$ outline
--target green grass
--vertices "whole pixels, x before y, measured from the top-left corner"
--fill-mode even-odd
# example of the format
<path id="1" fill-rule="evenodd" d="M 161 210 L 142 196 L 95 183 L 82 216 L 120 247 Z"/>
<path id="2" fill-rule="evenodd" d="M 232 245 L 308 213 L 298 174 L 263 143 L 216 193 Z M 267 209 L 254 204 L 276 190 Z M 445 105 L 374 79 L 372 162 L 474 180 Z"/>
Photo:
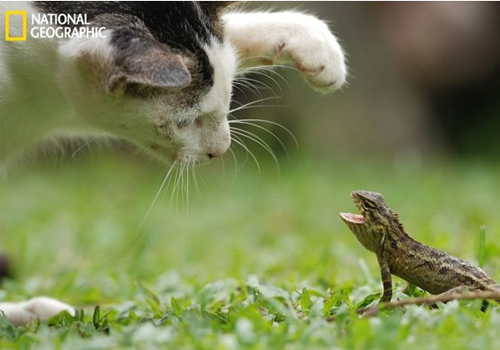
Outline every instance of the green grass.
<path id="1" fill-rule="evenodd" d="M 403 310 L 388 311 L 369 319 L 357 317 L 354 310 L 373 301 L 382 288 L 375 256 L 362 248 L 338 217 L 339 211 L 355 211 L 348 193 L 354 189 L 376 190 L 384 194 L 389 204 L 400 213 L 406 228 L 417 239 L 474 262 L 481 261 L 492 278 L 500 280 L 500 168 L 491 164 L 476 162 L 438 162 L 424 166 L 410 160 L 384 161 L 333 158 L 320 161 L 293 156 L 283 163 L 280 174 L 270 165 L 264 164 L 260 175 L 250 163 L 241 170 L 234 182 L 231 167 L 227 164 L 224 178 L 219 164 L 205 169 L 207 185 L 199 199 L 191 190 L 188 212 L 181 203 L 170 206 L 170 193 L 161 196 L 149 215 L 140 226 L 167 170 L 135 161 L 123 159 L 82 160 L 68 165 L 37 167 L 21 175 L 14 176 L 0 184 L 0 219 L 1 251 L 9 252 L 16 265 L 16 277 L 2 285 L 0 300 L 21 300 L 38 295 L 47 295 L 61 299 L 83 310 L 74 318 L 64 314 L 47 324 L 33 323 L 26 327 L 12 327 L 5 318 L 0 318 L 0 349 L 120 349 L 124 348 L 225 349 L 500 349 L 500 306 L 494 305 L 482 313 L 480 302 L 452 302 L 435 309 L 413 306 Z M 396 278 L 395 296 L 403 297 L 404 282 Z M 127 249 L 130 237 L 144 235 L 131 249 Z"/>

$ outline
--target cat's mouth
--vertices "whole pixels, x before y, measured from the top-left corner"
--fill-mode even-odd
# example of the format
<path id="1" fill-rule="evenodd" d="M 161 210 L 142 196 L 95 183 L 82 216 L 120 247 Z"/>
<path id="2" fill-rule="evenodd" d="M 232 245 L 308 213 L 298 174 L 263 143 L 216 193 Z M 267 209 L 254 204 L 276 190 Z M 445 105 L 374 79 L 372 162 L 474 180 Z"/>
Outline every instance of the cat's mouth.
<path id="1" fill-rule="evenodd" d="M 169 163 L 169 164 L 173 163 L 176 159 L 176 157 L 175 152 L 172 152 L 171 148 L 167 147 L 156 142 L 149 142 L 151 143 L 142 144 L 141 146 L 146 149 L 147 152 L 159 161 L 163 163 Z"/>
<path id="2" fill-rule="evenodd" d="M 147 143 L 146 150 L 161 162 L 171 164 L 175 163 L 180 164 L 188 163 L 189 164 L 197 164 L 204 163 L 210 160 L 209 156 L 202 157 L 198 157 L 194 155 L 184 154 L 179 151 L 172 150 L 172 148 L 155 142 Z"/>
<path id="3" fill-rule="evenodd" d="M 155 152 L 162 152 L 166 151 L 166 148 L 157 143 L 150 143 L 148 148 Z"/>

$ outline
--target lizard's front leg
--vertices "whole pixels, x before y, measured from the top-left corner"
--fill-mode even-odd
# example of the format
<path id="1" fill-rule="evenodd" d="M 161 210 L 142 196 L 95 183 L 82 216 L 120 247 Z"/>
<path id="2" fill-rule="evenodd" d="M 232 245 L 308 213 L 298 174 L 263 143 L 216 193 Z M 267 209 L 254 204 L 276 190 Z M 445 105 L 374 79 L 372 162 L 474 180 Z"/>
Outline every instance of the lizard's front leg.
<path id="1" fill-rule="evenodd" d="M 382 257 L 384 256 L 379 256 L 378 259 L 379 264 L 381 271 L 381 277 L 383 285 L 383 294 L 381 299 L 380 302 L 390 302 L 392 297 L 392 277 L 389 265 L 387 261 Z"/>
<path id="2" fill-rule="evenodd" d="M 274 64 L 281 64 L 292 65 L 301 71 L 312 87 L 322 92 L 330 92 L 342 86 L 346 79 L 347 72 L 344 54 L 338 42 L 325 23 L 313 16 L 292 12 L 279 12 L 275 13 L 229 13 L 224 16 L 225 34 L 239 53 L 242 67 L 250 67 Z"/>

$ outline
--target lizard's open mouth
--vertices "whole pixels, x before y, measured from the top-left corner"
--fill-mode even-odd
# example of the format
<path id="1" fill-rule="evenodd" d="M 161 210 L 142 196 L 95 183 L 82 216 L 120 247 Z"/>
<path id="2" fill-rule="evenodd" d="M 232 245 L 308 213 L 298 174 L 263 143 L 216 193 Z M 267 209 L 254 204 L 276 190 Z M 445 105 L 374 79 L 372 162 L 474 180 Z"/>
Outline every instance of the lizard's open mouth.
<path id="1" fill-rule="evenodd" d="M 364 218 L 363 216 L 359 214 L 345 213 L 340 213 L 340 216 L 343 221 L 347 224 L 364 224 L 365 222 Z"/>

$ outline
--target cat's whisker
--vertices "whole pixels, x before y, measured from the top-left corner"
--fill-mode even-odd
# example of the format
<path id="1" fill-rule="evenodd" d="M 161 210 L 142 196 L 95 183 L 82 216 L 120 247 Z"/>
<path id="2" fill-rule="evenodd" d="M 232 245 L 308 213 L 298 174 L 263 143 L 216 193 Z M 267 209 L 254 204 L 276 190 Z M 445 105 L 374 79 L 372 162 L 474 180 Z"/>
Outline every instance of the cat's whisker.
<path id="1" fill-rule="evenodd" d="M 198 180 L 198 174 L 197 170 L 198 166 L 193 162 L 191 166 L 192 166 L 192 172 L 193 184 L 197 195 L 199 199 L 202 199 L 202 195 L 199 187 Z"/>
<path id="2" fill-rule="evenodd" d="M 171 175 L 171 174 L 177 163 L 177 161 L 174 161 L 172 165 L 170 167 L 168 171 L 155 196 L 143 220 L 143 222 L 146 220 L 157 201 L 160 194 L 168 180 L 170 179 Z"/>
<path id="3" fill-rule="evenodd" d="M 222 169 L 222 179 L 225 179 L 226 173 L 226 168 L 225 164 L 224 157 L 221 157 Z"/>
<path id="4" fill-rule="evenodd" d="M 258 103 L 270 100 L 277 99 L 281 98 L 281 96 L 271 96 L 273 97 L 262 98 L 248 103 L 230 110 L 228 113 L 229 114 L 234 113 L 234 112 L 250 108 L 254 108 L 250 106 L 254 106 Z M 271 106 L 261 105 L 257 105 L 260 107 L 283 107 L 283 105 Z"/>
<path id="5" fill-rule="evenodd" d="M 235 164 L 235 168 L 237 171 L 238 167 L 238 163 L 237 158 L 231 146 L 229 149 L 229 151 L 232 157 Z"/>
<path id="6" fill-rule="evenodd" d="M 238 77 L 233 80 L 233 84 L 253 91 L 258 93 L 259 92 L 258 85 L 256 86 L 253 82 L 248 79 L 248 77 Z"/>
<path id="7" fill-rule="evenodd" d="M 201 166 L 197 166 L 196 169 L 197 170 L 200 177 L 201 182 L 203 186 L 204 186 L 206 190 L 208 187 L 205 180 L 205 175 Z"/>
<path id="8" fill-rule="evenodd" d="M 238 163 L 237 158 L 235 154 L 235 153 L 232 148 L 229 148 L 229 150 L 231 154 L 234 161 L 235 166 L 234 169 L 234 175 L 230 183 L 230 186 L 228 187 L 232 187 L 233 186 L 235 181 L 236 181 L 237 175 L 239 171 L 238 167 Z"/>
<path id="9" fill-rule="evenodd" d="M 173 187 L 169 203 L 170 210 L 171 208 L 171 211 L 174 203 L 174 197 L 176 200 L 176 208 L 178 208 L 178 189 L 180 180 L 181 166 L 180 166 L 176 168 L 175 181 L 174 179 Z"/>
<path id="10" fill-rule="evenodd" d="M 185 210 L 186 206 L 185 207 L 186 195 L 185 175 L 185 174 L 187 163 L 188 162 L 184 162 L 181 171 L 181 176 L 180 195 L 180 206 L 181 210 Z"/>
<path id="11" fill-rule="evenodd" d="M 96 139 L 97 138 L 93 137 L 91 138 L 77 149 L 72 153 L 68 160 L 68 163 L 71 162 L 78 153 L 90 144 L 96 140 Z"/>
<path id="12" fill-rule="evenodd" d="M 281 64 L 272 64 L 274 63 L 266 64 L 262 63 L 261 65 L 253 63 L 256 60 L 269 60 L 269 57 L 258 55 L 253 55 L 251 56 L 247 56 L 243 59 L 241 60 L 240 65 L 240 66 L 237 71 L 236 75 L 244 74 L 255 69 L 259 69 L 262 67 L 282 67 L 293 68 L 295 67 L 287 65 Z M 247 66 L 248 62 L 249 61 L 251 62 L 251 66 Z"/>
<path id="13" fill-rule="evenodd" d="M 252 74 L 263 76 L 268 79 L 272 81 L 278 88 L 281 94 L 282 92 L 283 94 L 283 88 L 282 90 L 281 86 L 278 81 L 274 78 L 273 78 L 271 74 L 267 74 L 264 72 L 258 70 L 254 70 L 253 72 L 252 70 Z M 248 80 L 249 80 L 257 82 L 267 87 L 272 91 L 274 92 L 274 90 L 268 85 L 261 81 L 251 78 L 246 77 L 243 79 Z M 278 74 L 283 80 L 285 79 L 282 76 Z M 268 73 L 270 72 L 268 71 L 267 71 Z"/>
<path id="14" fill-rule="evenodd" d="M 266 57 L 258 55 L 254 55 L 252 56 L 247 56 L 243 59 L 240 62 L 240 66 L 237 71 L 236 74 L 243 74 L 248 71 L 254 67 L 256 66 L 250 67 L 245 67 L 249 60 L 251 62 L 257 59 L 266 59 Z"/>
<path id="15" fill-rule="evenodd" d="M 237 79 L 233 81 L 233 86 L 242 92 L 246 95 L 246 90 L 248 90 L 260 98 L 262 98 L 263 97 L 261 92 L 258 86 L 249 81 L 245 78 L 240 78 L 242 79 Z"/>
<path id="16" fill-rule="evenodd" d="M 233 119 L 235 120 L 231 120 L 227 121 L 231 124 L 232 123 L 250 122 L 259 123 L 265 123 L 273 125 L 280 128 L 286 132 L 288 133 L 293 140 L 296 145 L 297 148 L 299 148 L 299 144 L 297 139 L 291 130 L 280 124 L 276 122 L 268 120 L 260 119 Z M 235 116 L 230 116 L 233 117 Z"/>
<path id="17" fill-rule="evenodd" d="M 234 103 L 239 105 L 240 106 L 244 105 L 245 104 L 235 100 L 232 100 L 231 103 Z"/>
<path id="18" fill-rule="evenodd" d="M 259 173 L 261 173 L 261 168 L 259 163 L 256 157 L 241 139 L 239 139 L 237 135 L 234 135 L 233 137 L 233 141 L 237 144 L 241 146 L 253 159 L 258 169 Z"/>
<path id="19" fill-rule="evenodd" d="M 196 175 L 196 186 L 197 186 L 200 197 L 200 199 L 203 199 L 203 194 L 200 182 L 204 183 L 203 175 L 204 177 L 204 175 L 202 171 L 201 172 L 201 167 L 198 165 L 197 164 L 194 168 Z"/>
<path id="20" fill-rule="evenodd" d="M 237 73 L 238 77 L 241 74 L 245 74 L 254 70 L 272 70 L 276 68 L 281 68 L 295 71 L 299 70 L 294 66 L 293 65 L 279 64 L 265 64 L 248 67 L 244 67 L 244 62 L 249 59 L 263 58 L 259 56 L 251 56 L 253 57 L 249 57 L 242 61 L 242 65 L 243 67 L 238 69 Z"/>
<path id="21" fill-rule="evenodd" d="M 279 172 L 280 170 L 279 162 L 275 154 L 270 146 L 260 137 L 254 134 L 249 131 L 239 128 L 233 127 L 231 127 L 231 132 L 235 134 L 246 138 L 254 142 L 264 148 L 271 156 L 274 160 L 278 169 Z"/>
<path id="22" fill-rule="evenodd" d="M 154 207 L 162 191 L 165 187 L 167 180 L 171 178 L 171 175 L 177 163 L 175 160 L 174 162 L 170 167 L 157 192 L 152 202 L 140 223 L 137 228 L 131 236 L 125 249 L 125 253 L 129 251 L 137 244 L 142 240 L 146 232 L 143 228 L 145 223 Z"/>
<path id="23" fill-rule="evenodd" d="M 180 177 L 179 196 L 179 201 L 178 208 L 181 213 L 185 208 L 185 182 L 184 184 L 185 178 L 185 169 L 186 163 L 183 163 L 180 172 Z"/>
<path id="24" fill-rule="evenodd" d="M 186 166 L 186 192 L 185 190 L 186 196 L 186 211 L 188 214 L 189 210 L 189 189 L 190 177 L 191 161 L 188 161 L 187 165 Z"/>
<path id="25" fill-rule="evenodd" d="M 172 180 L 175 177 L 171 175 L 170 174 L 167 183 L 163 192 L 161 202 L 164 203 L 165 203 L 165 199 L 168 193 L 169 193 L 169 189 L 171 188 Z M 178 162 L 176 160 L 173 165 L 174 167 L 176 163 Z"/>
<path id="26" fill-rule="evenodd" d="M 247 162 L 250 157 L 248 153 L 248 152 L 245 151 L 244 154 L 244 158 L 240 165 L 239 166 L 236 170 L 238 172 L 242 169 L 243 169 Z M 235 155 L 236 158 L 236 154 L 233 150 L 233 154 Z M 241 147 L 241 146 L 235 143 L 236 145 Z M 233 141 L 233 136 L 232 139 Z"/>
<path id="27" fill-rule="evenodd" d="M 186 162 L 185 172 L 184 176 L 185 180 L 184 193 L 185 203 L 185 207 L 186 213 L 189 213 L 189 209 L 190 193 L 192 190 L 190 183 L 191 171 L 191 162 L 193 161 L 189 160 L 191 161 Z"/>
<path id="28" fill-rule="evenodd" d="M 279 83 L 271 76 L 273 75 L 278 76 L 280 80 L 284 82 L 289 88 L 291 86 L 284 76 L 277 71 L 276 72 L 276 68 L 281 69 L 290 69 L 288 70 L 299 71 L 296 67 L 290 65 L 278 64 L 273 64 L 269 65 L 263 65 L 252 67 L 244 68 L 239 70 L 236 79 L 244 78 L 246 74 L 250 73 L 264 76 L 274 81 L 276 85 L 280 87 L 281 92 L 281 87 Z"/>
<path id="29" fill-rule="evenodd" d="M 234 81 L 232 87 L 242 93 L 246 98 L 247 96 L 247 91 L 246 91 L 244 86 L 241 84 L 236 84 Z"/>
<path id="30" fill-rule="evenodd" d="M 231 124 L 233 124 L 247 125 L 260 129 L 269 134 L 275 139 L 279 142 L 285 153 L 288 159 L 289 155 L 288 150 L 286 146 L 282 141 L 275 133 L 270 130 L 269 130 L 262 126 L 255 123 L 243 121 L 241 120 L 232 120 L 227 122 L 230 124 L 230 128 L 231 128 Z"/>
<path id="31" fill-rule="evenodd" d="M 231 126 L 231 132 L 232 132 L 237 135 L 244 137 L 253 141 L 261 146 L 266 150 L 272 152 L 272 149 L 267 142 L 266 142 L 259 136 L 247 130 L 233 126 Z"/>
<path id="32" fill-rule="evenodd" d="M 237 103 L 240 105 L 239 107 L 250 105 L 265 101 L 273 99 L 277 99 L 281 97 L 279 96 L 272 96 L 270 97 L 265 97 L 244 104 L 238 101 L 230 101 L 233 103 Z"/>
<path id="33" fill-rule="evenodd" d="M 262 98 L 261 90 L 263 89 L 267 89 L 273 92 L 273 94 L 277 95 L 277 94 L 272 87 L 265 83 L 256 79 L 251 78 L 247 77 L 240 77 L 242 78 L 237 78 L 234 83 L 236 84 L 240 83 L 240 85 L 250 90 L 260 97 Z M 282 91 L 278 84 L 278 86 L 281 93 Z"/>
<path id="34" fill-rule="evenodd" d="M 178 172 L 178 180 L 176 189 L 175 194 L 176 195 L 175 202 L 175 207 L 177 215 L 180 213 L 180 208 L 181 206 L 180 201 L 181 203 L 182 185 L 182 175 L 183 171 L 182 166 L 180 166 Z"/>
<path id="35" fill-rule="evenodd" d="M 278 172 L 280 172 L 280 167 L 278 158 L 269 144 L 260 137 L 247 130 L 242 129 L 233 127 L 231 130 L 237 135 L 244 137 L 262 147 L 273 159 L 276 164 L 276 168 L 278 169 Z"/>
<path id="36" fill-rule="evenodd" d="M 256 70 L 252 72 L 254 73 L 266 76 L 266 77 L 271 78 L 272 74 L 276 76 L 290 88 L 289 82 L 277 71 L 276 72 L 275 68 L 285 68 L 297 71 L 296 67 L 291 66 L 281 65 L 273 65 L 271 66 L 261 66 L 256 69 Z"/>
<path id="37" fill-rule="evenodd" d="M 282 107 L 290 107 L 290 105 L 252 105 L 250 106 L 244 106 L 238 107 L 230 111 L 232 113 L 236 111 L 251 109 L 262 108 Z"/>
<path id="38" fill-rule="evenodd" d="M 190 174 L 190 180 L 188 181 L 192 182 L 192 191 L 197 197 L 199 200 L 201 197 L 199 192 L 199 188 L 197 186 L 197 174 L 195 168 L 196 168 L 196 164 L 194 162 L 190 165 L 191 169 Z"/>
<path id="39" fill-rule="evenodd" d="M 213 121 L 216 123 L 220 122 L 219 121 L 218 118 L 219 118 L 217 114 L 213 113 L 209 113 L 208 116 Z"/>

